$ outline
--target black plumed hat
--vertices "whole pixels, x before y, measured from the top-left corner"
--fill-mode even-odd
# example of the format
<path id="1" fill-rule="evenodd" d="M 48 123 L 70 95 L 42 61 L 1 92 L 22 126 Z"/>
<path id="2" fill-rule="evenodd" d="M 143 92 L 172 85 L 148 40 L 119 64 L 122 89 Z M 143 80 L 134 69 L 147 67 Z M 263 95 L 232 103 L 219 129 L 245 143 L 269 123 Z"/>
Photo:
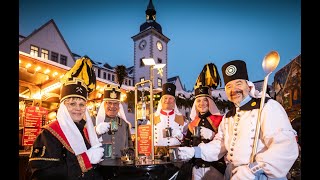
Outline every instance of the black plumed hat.
<path id="1" fill-rule="evenodd" d="M 83 80 L 79 78 L 73 77 L 62 83 L 60 91 L 60 102 L 61 102 L 67 98 L 76 97 L 84 99 L 86 102 L 88 95 L 88 90 L 87 86 Z"/>
<path id="2" fill-rule="evenodd" d="M 210 88 L 206 86 L 199 86 L 199 87 L 195 89 L 195 98 L 200 97 L 207 97 L 212 98 Z"/>

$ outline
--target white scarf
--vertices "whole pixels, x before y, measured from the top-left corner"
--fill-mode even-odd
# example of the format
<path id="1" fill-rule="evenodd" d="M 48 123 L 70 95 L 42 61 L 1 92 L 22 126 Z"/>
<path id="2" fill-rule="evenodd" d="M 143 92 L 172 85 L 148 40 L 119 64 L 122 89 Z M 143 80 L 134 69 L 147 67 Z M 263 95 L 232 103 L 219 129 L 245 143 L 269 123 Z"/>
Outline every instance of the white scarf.
<path id="1" fill-rule="evenodd" d="M 71 117 L 65 105 L 64 106 L 64 101 L 62 101 L 59 108 L 57 112 L 57 119 L 62 130 L 75 154 L 76 155 L 82 154 L 82 153 L 87 151 L 87 147 L 86 146 L 83 138 L 79 130 L 74 122 Z M 92 147 L 97 147 L 102 145 L 99 141 L 96 133 L 94 129 L 93 123 L 91 117 L 90 117 L 88 109 L 87 108 L 85 112 L 86 126 L 88 133 L 90 143 Z"/>

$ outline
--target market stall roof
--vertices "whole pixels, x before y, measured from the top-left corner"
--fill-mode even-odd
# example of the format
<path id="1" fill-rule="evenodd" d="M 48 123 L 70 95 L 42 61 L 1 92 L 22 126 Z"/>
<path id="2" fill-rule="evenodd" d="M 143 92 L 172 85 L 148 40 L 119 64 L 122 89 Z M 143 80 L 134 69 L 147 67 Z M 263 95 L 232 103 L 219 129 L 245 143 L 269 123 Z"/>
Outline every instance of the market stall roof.
<path id="1" fill-rule="evenodd" d="M 19 51 L 19 94 L 22 96 L 28 96 L 31 98 L 36 94 L 41 92 L 41 100 L 46 100 L 50 98 L 58 99 L 60 92 L 59 87 L 60 78 L 71 68 L 53 61 L 44 59 L 40 57 L 36 57 L 21 51 Z M 108 84 L 117 85 L 116 83 L 103 79 L 97 77 L 97 87 L 96 87 L 98 91 Z M 122 85 L 121 88 L 123 92 L 131 90 L 135 90 L 133 86 Z M 52 89 L 53 86 L 56 89 Z"/>

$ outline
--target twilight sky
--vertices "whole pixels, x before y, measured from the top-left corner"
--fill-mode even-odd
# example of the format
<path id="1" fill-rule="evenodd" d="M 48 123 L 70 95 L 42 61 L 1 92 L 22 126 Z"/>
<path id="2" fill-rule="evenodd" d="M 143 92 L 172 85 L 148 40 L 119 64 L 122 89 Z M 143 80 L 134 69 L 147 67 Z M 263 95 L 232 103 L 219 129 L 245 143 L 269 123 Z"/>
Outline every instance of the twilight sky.
<path id="1" fill-rule="evenodd" d="M 280 62 L 278 68 L 269 76 L 269 85 L 273 82 L 276 71 L 280 69 L 301 53 L 301 0 L 195 0 L 152 0 L 157 14 L 156 20 L 162 27 L 163 34 L 170 39 L 168 46 L 168 78 L 179 75 L 183 85 L 185 85 L 187 90 L 192 90 L 197 77 L 205 64 L 212 62 L 217 66 L 222 80 L 221 66 L 228 61 L 239 59 L 246 61 L 250 81 L 260 81 L 266 75 L 262 69 L 262 61 L 265 55 L 272 50 L 276 50 L 280 55 Z M 87 55 L 95 61 L 108 62 L 111 66 L 122 65 L 129 67 L 134 65 L 134 43 L 131 37 L 139 33 L 140 25 L 145 22 L 145 13 L 149 0 L 24 0 L 19 0 L 19 33 L 24 36 L 28 35 L 51 19 L 55 21 L 58 27 L 72 52 L 82 56 Z"/>

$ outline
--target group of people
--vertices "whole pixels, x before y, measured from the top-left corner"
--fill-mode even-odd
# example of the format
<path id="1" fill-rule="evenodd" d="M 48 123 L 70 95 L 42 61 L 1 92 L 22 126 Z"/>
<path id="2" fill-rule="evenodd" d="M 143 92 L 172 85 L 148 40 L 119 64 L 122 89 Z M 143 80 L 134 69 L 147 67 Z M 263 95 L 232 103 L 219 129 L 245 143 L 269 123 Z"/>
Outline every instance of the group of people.
<path id="1" fill-rule="evenodd" d="M 210 87 L 200 85 L 195 90 L 195 99 L 190 114 L 190 123 L 178 110 L 175 97 L 176 86 L 170 82 L 162 85 L 162 96 L 156 111 L 152 114 L 154 118 L 154 138 L 155 154 L 162 153 L 167 154 L 171 148 L 177 148 L 179 159 L 185 161 L 176 179 L 190 179 L 194 180 L 209 179 L 247 180 L 262 179 L 285 179 L 288 172 L 298 156 L 298 145 L 296 139 L 296 132 L 292 127 L 284 108 L 276 101 L 267 96 L 262 111 L 260 111 L 260 103 L 262 94 L 255 90 L 255 86 L 248 78 L 246 63 L 241 60 L 234 60 L 223 65 L 222 70 L 225 86 L 225 91 L 229 101 L 234 105 L 226 114 L 222 115 L 213 100 Z M 133 144 L 130 131 L 131 125 L 126 118 L 120 100 L 120 89 L 116 87 L 109 87 L 104 90 L 103 99 L 96 117 L 91 117 L 86 106 L 88 92 L 86 84 L 79 78 L 74 77 L 62 84 L 60 104 L 57 114 L 57 120 L 45 126 L 34 142 L 29 159 L 33 179 L 104 179 L 96 167 L 104 158 L 107 150 L 110 158 L 121 158 L 121 150 L 128 148 L 133 148 Z M 261 112 L 260 129 L 257 146 L 254 146 L 256 127 L 259 112 Z M 103 148 L 103 144 L 108 144 L 107 148 Z M 256 153 L 252 153 L 255 147 Z"/>

